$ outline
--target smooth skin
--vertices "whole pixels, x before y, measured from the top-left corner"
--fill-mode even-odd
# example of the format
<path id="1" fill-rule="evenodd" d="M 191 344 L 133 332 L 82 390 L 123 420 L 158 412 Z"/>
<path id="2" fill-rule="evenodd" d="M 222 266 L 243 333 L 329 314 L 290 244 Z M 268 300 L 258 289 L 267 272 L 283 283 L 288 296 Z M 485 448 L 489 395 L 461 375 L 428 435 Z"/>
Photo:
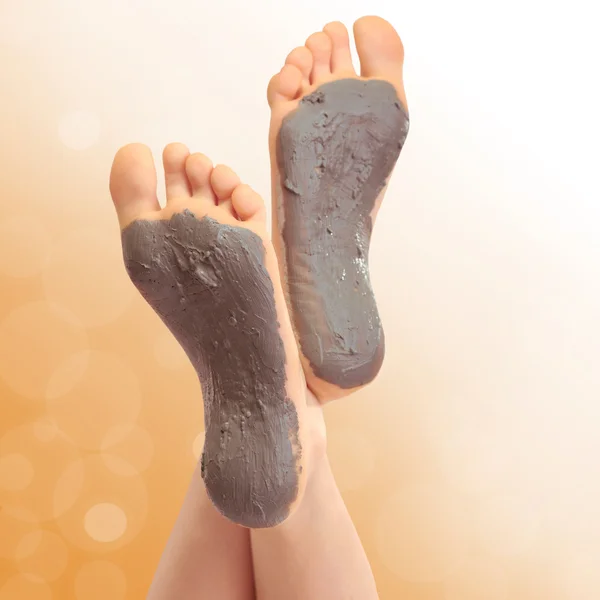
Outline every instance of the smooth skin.
<path id="1" fill-rule="evenodd" d="M 309 600 L 377 600 L 378 596 L 372 571 L 358 535 L 338 489 L 327 457 L 322 403 L 342 395 L 339 390 L 323 385 L 307 370 L 309 385 L 303 380 L 302 400 L 297 394 L 293 400 L 302 409 L 305 488 L 293 513 L 284 523 L 272 529 L 250 530 L 234 524 L 222 517 L 209 500 L 198 467 L 194 474 L 185 500 L 157 570 L 148 596 L 149 600 Z M 262 236 L 265 214 L 263 200 L 226 167 L 214 167 L 204 155 L 192 154 L 181 144 L 172 144 L 164 150 L 168 213 L 162 213 L 156 195 L 156 173 L 149 149 L 139 145 L 126 146 L 117 153 L 111 175 L 111 193 L 122 228 L 137 218 L 168 218 L 168 214 L 190 206 L 195 197 L 211 198 L 214 205 L 228 212 L 227 218 L 252 222 Z M 305 47 L 292 51 L 282 71 L 269 84 L 269 100 L 273 110 L 272 139 L 285 115 L 299 98 L 321 82 L 353 75 L 347 30 L 341 23 L 333 23 L 308 39 Z M 377 17 L 364 17 L 355 24 L 354 30 L 361 63 L 361 77 L 385 78 L 401 88 L 403 51 L 400 39 L 390 24 Z M 272 270 L 274 262 L 268 268 L 276 288 L 281 290 L 280 280 Z M 286 338 L 286 356 L 296 357 Z M 282 312 L 283 323 L 288 326 L 287 310 Z M 292 365 L 293 384 L 299 380 Z"/>
<path id="2" fill-rule="evenodd" d="M 194 472 L 187 495 L 160 561 L 146 600 L 207 600 L 212 599 L 235 600 L 255 600 L 254 579 L 249 530 L 230 522 L 218 512 L 208 497 L 198 466 Z"/>

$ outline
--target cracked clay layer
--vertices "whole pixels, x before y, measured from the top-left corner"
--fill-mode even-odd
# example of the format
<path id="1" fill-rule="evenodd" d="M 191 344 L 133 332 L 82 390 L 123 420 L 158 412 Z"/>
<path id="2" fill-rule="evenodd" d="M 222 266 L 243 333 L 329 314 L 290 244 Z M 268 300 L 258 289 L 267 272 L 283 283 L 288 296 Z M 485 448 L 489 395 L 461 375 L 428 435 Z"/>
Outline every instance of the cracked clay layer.
<path id="1" fill-rule="evenodd" d="M 122 233 L 125 264 L 132 281 L 175 336 L 188 355 L 200 378 L 204 400 L 206 437 L 202 460 L 202 473 L 209 496 L 220 512 L 233 521 L 252 528 L 275 526 L 286 518 L 298 492 L 298 419 L 295 407 L 286 394 L 285 352 L 279 329 L 272 281 L 264 265 L 265 250 L 261 238 L 246 228 L 224 225 L 209 217 L 197 218 L 187 209 L 168 220 L 141 220 L 133 222 Z"/>
<path id="2" fill-rule="evenodd" d="M 386 81 L 376 80 L 342 79 L 322 85 L 316 91 L 302 99 L 298 107 L 284 119 L 278 138 L 277 155 L 282 194 L 278 201 L 280 231 L 285 248 L 285 270 L 287 290 L 295 328 L 302 350 L 316 376 L 343 389 L 361 386 L 372 380 L 380 369 L 384 353 L 384 336 L 369 277 L 368 255 L 372 226 L 371 212 L 395 165 L 408 133 L 409 119 L 394 87 Z"/>

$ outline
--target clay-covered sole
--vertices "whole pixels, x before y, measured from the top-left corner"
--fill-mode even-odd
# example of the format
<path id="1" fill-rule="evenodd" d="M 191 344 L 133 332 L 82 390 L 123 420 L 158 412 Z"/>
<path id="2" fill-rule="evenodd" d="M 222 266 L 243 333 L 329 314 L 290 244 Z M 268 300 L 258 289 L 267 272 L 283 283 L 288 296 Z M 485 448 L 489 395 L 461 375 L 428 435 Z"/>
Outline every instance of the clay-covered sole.
<path id="1" fill-rule="evenodd" d="M 264 264 L 265 249 L 261 238 L 247 228 L 224 225 L 209 217 L 197 218 L 188 209 L 167 220 L 141 220 L 133 222 L 121 233 L 126 267 L 133 282 L 181 344 L 199 375 L 204 398 L 206 435 L 202 461 L 202 473 L 209 496 L 221 513 L 234 522 L 253 528 L 274 526 L 286 519 L 298 493 L 298 463 L 300 455 L 297 412 L 286 392 L 286 357 L 278 323 L 273 284 Z"/>
<path id="2" fill-rule="evenodd" d="M 278 138 L 277 153 L 281 195 L 277 200 L 278 220 L 283 247 L 284 275 L 293 322 L 303 355 L 308 359 L 315 376 L 342 389 L 358 388 L 374 379 L 382 364 L 384 353 L 384 336 L 369 276 L 368 255 L 372 225 L 371 215 L 378 197 L 385 186 L 407 137 L 409 124 L 408 115 L 392 85 L 382 80 L 342 79 L 322 85 L 316 91 L 302 99 L 298 107 L 284 119 Z"/>

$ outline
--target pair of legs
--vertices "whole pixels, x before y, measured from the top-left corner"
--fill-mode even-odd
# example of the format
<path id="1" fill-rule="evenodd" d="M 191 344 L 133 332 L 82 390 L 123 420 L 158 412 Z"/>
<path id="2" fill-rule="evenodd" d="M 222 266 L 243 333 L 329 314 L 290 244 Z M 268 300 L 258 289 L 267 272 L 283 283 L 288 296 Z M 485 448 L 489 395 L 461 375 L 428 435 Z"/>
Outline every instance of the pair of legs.
<path id="1" fill-rule="evenodd" d="M 175 143 L 163 152 L 168 203 L 161 209 L 156 196 L 156 173 L 149 149 L 136 144 L 118 152 L 111 176 L 111 191 L 121 226 L 126 265 L 132 280 L 182 344 L 200 377 L 205 403 L 206 439 L 204 453 L 151 587 L 149 598 L 294 599 L 378 598 L 366 556 L 333 478 L 327 458 L 321 404 L 352 392 L 374 378 L 383 358 L 383 337 L 368 279 L 367 256 L 372 224 L 407 131 L 406 101 L 402 85 L 403 46 L 392 26 L 380 19 L 368 16 L 355 23 L 355 36 L 361 63 L 360 78 L 353 70 L 346 27 L 336 22 L 308 39 L 305 46 L 294 50 L 269 85 L 268 96 L 272 111 L 270 142 L 273 178 L 274 247 L 268 239 L 263 200 L 225 166 L 214 167 L 209 159 Z"/>
<path id="2" fill-rule="evenodd" d="M 189 491 L 161 560 L 148 596 L 149 600 L 177 599 L 270 600 L 326 600 L 376 600 L 378 595 L 368 560 L 336 484 L 325 454 L 312 462 L 305 493 L 297 509 L 283 524 L 271 529 L 248 529 L 230 522 L 217 511 L 208 497 L 199 468 L 194 473 Z"/>

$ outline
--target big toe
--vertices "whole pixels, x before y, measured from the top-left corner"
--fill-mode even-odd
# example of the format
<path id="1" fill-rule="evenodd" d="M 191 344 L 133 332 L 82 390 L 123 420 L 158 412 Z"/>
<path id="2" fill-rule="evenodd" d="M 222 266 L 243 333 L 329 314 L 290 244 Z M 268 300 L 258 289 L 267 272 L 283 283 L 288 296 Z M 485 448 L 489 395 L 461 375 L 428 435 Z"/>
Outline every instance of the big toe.
<path id="1" fill-rule="evenodd" d="M 156 192 L 157 178 L 153 157 L 149 148 L 141 144 L 130 144 L 120 149 L 115 156 L 110 176 L 110 192 L 114 203 L 121 228 L 125 228 L 128 224 L 146 214 L 159 210 L 160 208 Z"/>
<path id="2" fill-rule="evenodd" d="M 357 50 L 360 60 L 362 76 L 387 79 L 397 87 L 399 91 L 403 96 L 402 76 L 404 57 L 404 47 L 399 35 L 389 22 L 377 16 L 366 16 L 356 21 L 354 25 L 354 32 Z M 402 99 L 406 106 L 406 100 L 404 96 Z"/>

